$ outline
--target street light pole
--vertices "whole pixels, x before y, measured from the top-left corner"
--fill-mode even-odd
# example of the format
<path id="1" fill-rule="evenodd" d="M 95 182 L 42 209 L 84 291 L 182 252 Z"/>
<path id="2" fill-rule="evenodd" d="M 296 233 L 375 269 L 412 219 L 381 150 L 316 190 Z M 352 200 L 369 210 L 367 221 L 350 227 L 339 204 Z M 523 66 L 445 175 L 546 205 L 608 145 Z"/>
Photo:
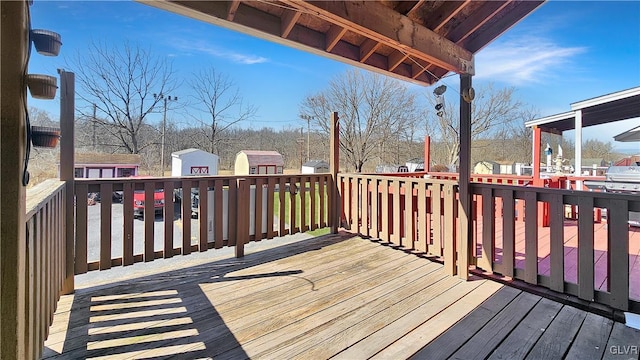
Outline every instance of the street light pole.
<path id="1" fill-rule="evenodd" d="M 164 107 L 163 108 L 163 119 L 162 123 L 161 142 L 161 166 L 160 170 L 161 176 L 164 176 L 165 160 L 164 154 L 165 146 L 166 119 L 167 105 L 167 101 L 176 101 L 179 99 L 175 96 L 165 96 L 161 93 L 159 94 L 153 94 L 155 99 L 162 99 Z"/>

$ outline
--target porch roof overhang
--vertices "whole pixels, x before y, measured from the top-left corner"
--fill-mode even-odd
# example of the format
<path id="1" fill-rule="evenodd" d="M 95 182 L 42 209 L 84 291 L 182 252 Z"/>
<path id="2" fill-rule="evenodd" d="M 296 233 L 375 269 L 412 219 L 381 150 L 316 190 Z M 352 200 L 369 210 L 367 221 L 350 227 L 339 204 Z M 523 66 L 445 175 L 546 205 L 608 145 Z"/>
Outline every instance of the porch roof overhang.
<path id="1" fill-rule="evenodd" d="M 614 140 L 620 142 L 640 142 L 640 126 L 633 128 L 615 136 L 614 135 Z"/>
<path id="2" fill-rule="evenodd" d="M 166 0 L 137 0 L 146 4 L 265 39 L 345 62 L 352 65 L 388 75 L 422 85 L 431 85 L 450 72 L 473 75 L 475 71 L 473 55 L 538 7 L 544 1 L 467 1 L 311 1 L 291 0 L 269 1 L 198 1 Z"/>
<path id="3" fill-rule="evenodd" d="M 553 115 L 529 121 L 525 123 L 525 127 L 539 127 L 543 131 L 553 133 L 560 133 L 566 131 L 575 129 L 575 121 L 576 113 L 580 110 L 582 118 L 582 128 L 586 127 L 614 122 L 640 117 L 640 87 L 636 87 L 590 99 L 577 102 L 571 104 L 571 111 Z M 616 141 L 626 141 L 620 140 L 616 139 Z M 623 135 L 624 133 L 615 137 Z"/>

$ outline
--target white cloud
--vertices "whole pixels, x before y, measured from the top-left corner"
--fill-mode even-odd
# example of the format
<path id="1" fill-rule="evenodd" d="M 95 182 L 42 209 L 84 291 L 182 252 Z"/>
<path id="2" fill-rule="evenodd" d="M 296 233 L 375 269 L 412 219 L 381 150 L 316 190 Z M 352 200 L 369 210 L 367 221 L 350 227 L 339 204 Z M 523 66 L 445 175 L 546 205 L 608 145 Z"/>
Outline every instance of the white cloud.
<path id="1" fill-rule="evenodd" d="M 175 41 L 171 43 L 174 47 L 184 50 L 203 53 L 216 57 L 226 59 L 236 63 L 250 65 L 269 62 L 269 59 L 261 56 L 250 54 L 245 54 L 222 48 L 208 44 L 204 42 L 197 42 Z"/>
<path id="2" fill-rule="evenodd" d="M 541 83 L 559 73 L 566 73 L 574 67 L 573 60 L 576 56 L 586 52 L 586 47 L 564 47 L 546 38 L 528 36 L 492 44 L 476 55 L 476 78 L 503 82 L 513 85 L 520 85 L 528 83 Z"/>

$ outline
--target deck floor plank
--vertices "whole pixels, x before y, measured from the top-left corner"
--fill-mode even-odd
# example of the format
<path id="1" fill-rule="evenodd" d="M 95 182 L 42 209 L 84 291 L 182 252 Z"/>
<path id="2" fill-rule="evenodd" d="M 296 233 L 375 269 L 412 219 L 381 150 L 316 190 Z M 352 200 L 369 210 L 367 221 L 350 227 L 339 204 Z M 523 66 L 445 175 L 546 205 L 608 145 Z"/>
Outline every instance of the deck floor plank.
<path id="1" fill-rule="evenodd" d="M 603 360 L 632 359 L 639 359 L 640 343 L 640 330 L 635 329 L 628 327 L 623 324 L 616 322 L 613 326 L 610 336 L 607 343 L 603 358 Z"/>
<path id="2" fill-rule="evenodd" d="M 477 332 L 459 349 L 450 357 L 453 359 L 485 359 L 522 320 L 536 304 L 540 301 L 541 297 L 524 292 L 520 294 L 494 317 L 481 329 Z"/>
<path id="3" fill-rule="evenodd" d="M 491 354 L 488 359 L 496 360 L 501 359 L 507 360 L 512 359 L 520 359 L 524 358 L 546 329 L 561 309 L 562 304 L 543 298 L 536 305 L 527 316 Z"/>
<path id="4" fill-rule="evenodd" d="M 504 287 L 492 295 L 492 296 L 450 329 L 410 357 L 412 359 L 441 359 L 448 358 L 453 354 L 461 347 L 475 334 L 506 306 L 514 300 L 522 292 L 513 288 Z"/>
<path id="5" fill-rule="evenodd" d="M 564 306 L 556 317 L 529 353 L 526 359 L 561 359 L 566 355 L 573 340 L 586 316 L 586 312 L 569 306 Z"/>
<path id="6" fill-rule="evenodd" d="M 598 315 L 589 313 L 586 317 L 565 359 L 573 359 L 577 360 L 588 359 L 595 359 L 602 358 L 613 326 L 613 321 Z"/>

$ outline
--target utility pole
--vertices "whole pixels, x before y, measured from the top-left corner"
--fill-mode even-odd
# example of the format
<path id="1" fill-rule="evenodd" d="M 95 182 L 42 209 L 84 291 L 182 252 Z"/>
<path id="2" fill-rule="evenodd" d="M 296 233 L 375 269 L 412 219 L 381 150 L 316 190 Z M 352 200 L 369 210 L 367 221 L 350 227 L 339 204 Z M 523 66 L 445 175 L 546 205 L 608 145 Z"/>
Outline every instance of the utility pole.
<path id="1" fill-rule="evenodd" d="M 300 130 L 300 138 L 298 138 L 296 142 L 298 143 L 299 147 L 300 165 L 300 171 L 301 171 L 303 163 L 303 145 L 304 141 L 303 132 L 303 127 L 301 127 Z"/>
<path id="2" fill-rule="evenodd" d="M 92 128 L 92 140 L 93 150 L 96 151 L 97 142 L 96 139 L 96 121 L 97 121 L 96 117 L 96 113 L 97 107 L 95 103 L 93 103 L 93 109 Z"/>
<path id="3" fill-rule="evenodd" d="M 155 99 L 163 99 L 164 106 L 163 109 L 163 119 L 162 123 L 161 142 L 161 163 L 160 170 L 161 176 L 164 176 L 165 160 L 164 152 L 165 148 L 165 141 L 166 123 L 167 101 L 176 101 L 179 99 L 175 96 L 165 96 L 163 93 L 157 94 L 154 93 L 153 95 Z"/>
<path id="4" fill-rule="evenodd" d="M 308 115 L 301 115 L 301 118 L 307 120 L 307 161 L 310 161 L 310 121 L 312 117 Z"/>

